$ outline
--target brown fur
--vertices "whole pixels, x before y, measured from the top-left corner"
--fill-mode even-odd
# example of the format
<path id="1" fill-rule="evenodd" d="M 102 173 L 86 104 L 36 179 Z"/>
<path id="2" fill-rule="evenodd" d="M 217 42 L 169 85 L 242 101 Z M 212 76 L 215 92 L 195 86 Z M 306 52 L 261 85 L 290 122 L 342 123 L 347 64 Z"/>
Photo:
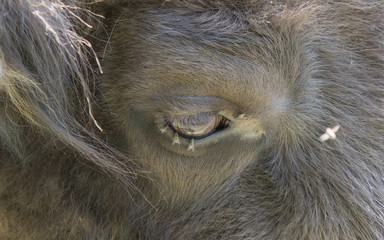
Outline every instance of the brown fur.
<path id="1" fill-rule="evenodd" d="M 383 125 L 384 61 L 383 56 L 384 4 L 379 1 L 347 0 L 343 1 L 255 0 L 233 1 L 183 0 L 120 0 L 80 2 L 52 0 L 0 0 L 0 239 L 295 239 L 384 239 Z M 195 140 L 195 152 L 187 151 L 189 140 L 182 138 L 180 144 L 172 145 L 173 130 L 161 131 L 165 118 L 193 115 L 203 112 L 218 112 L 231 119 L 228 127 L 206 138 Z M 341 125 L 335 140 L 319 141 L 326 128 Z"/>

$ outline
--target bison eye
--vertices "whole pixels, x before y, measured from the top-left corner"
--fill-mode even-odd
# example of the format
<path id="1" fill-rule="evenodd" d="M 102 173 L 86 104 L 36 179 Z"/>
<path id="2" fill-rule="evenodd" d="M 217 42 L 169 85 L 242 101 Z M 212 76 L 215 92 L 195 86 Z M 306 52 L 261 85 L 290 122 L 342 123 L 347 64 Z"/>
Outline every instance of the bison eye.
<path id="1" fill-rule="evenodd" d="M 220 115 L 207 112 L 206 113 L 196 114 L 198 115 L 185 116 L 171 119 L 167 122 L 171 128 L 181 136 L 187 138 L 197 138 L 197 139 L 206 137 L 226 127 L 228 119 Z"/>

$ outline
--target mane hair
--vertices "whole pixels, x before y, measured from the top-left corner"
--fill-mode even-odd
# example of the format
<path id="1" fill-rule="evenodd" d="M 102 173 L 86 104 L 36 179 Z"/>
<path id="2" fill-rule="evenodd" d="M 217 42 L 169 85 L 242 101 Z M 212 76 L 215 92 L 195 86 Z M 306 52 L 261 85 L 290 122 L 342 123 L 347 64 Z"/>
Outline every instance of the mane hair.
<path id="1" fill-rule="evenodd" d="M 46 136 L 52 141 L 67 145 L 103 170 L 117 177 L 125 184 L 130 185 L 130 181 L 126 178 L 132 174 L 127 168 L 127 158 L 117 151 L 104 143 L 93 131 L 102 131 L 92 113 L 93 91 L 95 76 L 92 64 L 97 64 L 98 60 L 89 41 L 80 36 L 78 32 L 86 33 L 92 26 L 84 21 L 83 18 L 95 22 L 99 21 L 96 17 L 73 1 L 45 0 L 32 1 L 17 0 L 13 1 L 2 1 L 0 11 L 0 24 L 1 78 L 0 87 L 1 95 L 0 136 L 3 146 L 20 159 L 28 160 L 29 154 L 25 146 L 25 136 L 41 135 Z M 20 129 L 27 129 L 27 134 Z"/>

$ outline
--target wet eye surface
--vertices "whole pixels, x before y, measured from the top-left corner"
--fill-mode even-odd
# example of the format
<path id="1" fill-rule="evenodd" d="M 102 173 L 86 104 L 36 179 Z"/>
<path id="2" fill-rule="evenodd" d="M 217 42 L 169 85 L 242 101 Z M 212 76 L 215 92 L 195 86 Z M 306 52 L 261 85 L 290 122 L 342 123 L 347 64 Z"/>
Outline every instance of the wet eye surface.
<path id="1" fill-rule="evenodd" d="M 168 125 L 176 132 L 181 136 L 185 138 L 194 138 L 198 139 L 206 137 L 214 133 L 223 129 L 227 126 L 228 119 L 220 115 L 207 112 L 208 113 L 203 113 L 195 115 L 179 117 L 168 120 Z"/>

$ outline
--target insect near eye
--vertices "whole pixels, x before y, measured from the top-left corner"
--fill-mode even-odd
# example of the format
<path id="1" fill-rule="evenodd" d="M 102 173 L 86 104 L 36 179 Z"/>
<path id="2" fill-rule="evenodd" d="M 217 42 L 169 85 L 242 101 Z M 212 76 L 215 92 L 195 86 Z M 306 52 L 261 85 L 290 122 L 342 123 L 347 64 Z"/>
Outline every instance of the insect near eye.
<path id="1" fill-rule="evenodd" d="M 174 118 L 169 121 L 169 126 L 176 132 L 181 136 L 187 138 L 203 138 L 208 136 L 219 130 L 223 129 L 227 125 L 228 119 L 220 115 L 207 112 L 203 113 L 184 117 Z"/>

